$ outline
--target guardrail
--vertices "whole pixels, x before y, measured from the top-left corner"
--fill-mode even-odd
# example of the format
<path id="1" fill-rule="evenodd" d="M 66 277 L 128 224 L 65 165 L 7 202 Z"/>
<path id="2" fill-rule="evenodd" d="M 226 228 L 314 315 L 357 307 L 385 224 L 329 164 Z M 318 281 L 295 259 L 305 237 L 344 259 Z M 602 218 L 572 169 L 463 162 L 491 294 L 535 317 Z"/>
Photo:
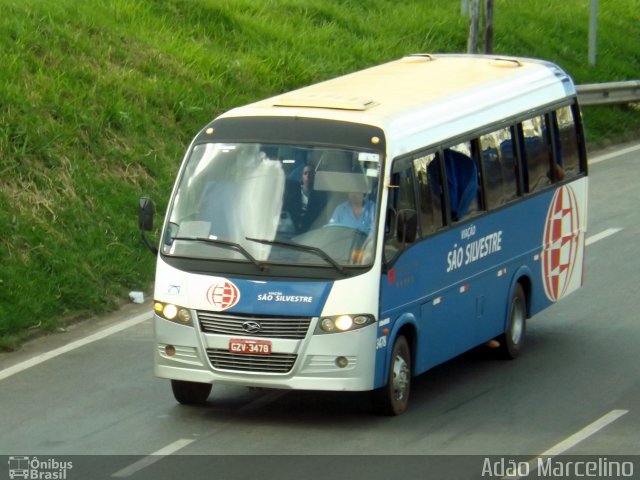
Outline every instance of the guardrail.
<path id="1" fill-rule="evenodd" d="M 633 80 L 631 81 L 625 81 L 594 84 L 587 84 L 577 85 L 578 98 L 581 105 L 586 106 L 607 105 L 627 103 L 635 103 L 640 102 L 640 80 Z"/>

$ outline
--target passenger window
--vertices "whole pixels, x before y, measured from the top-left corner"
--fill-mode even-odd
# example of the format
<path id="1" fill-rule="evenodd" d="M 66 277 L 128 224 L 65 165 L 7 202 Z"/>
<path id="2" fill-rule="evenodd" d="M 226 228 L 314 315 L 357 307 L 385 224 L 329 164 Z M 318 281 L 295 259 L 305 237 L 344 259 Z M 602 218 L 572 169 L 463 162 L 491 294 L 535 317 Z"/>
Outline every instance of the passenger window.
<path id="1" fill-rule="evenodd" d="M 525 178 L 525 187 L 527 192 L 534 192 L 542 189 L 551 184 L 551 151 L 548 133 L 544 116 L 538 116 L 522 122 L 523 143 L 523 147 L 526 165 Z"/>
<path id="2" fill-rule="evenodd" d="M 420 213 L 422 232 L 422 236 L 427 236 L 441 228 L 444 224 L 443 209 L 443 194 L 442 181 L 439 161 L 435 154 L 431 153 L 414 159 L 413 162 L 418 184 L 418 190 Z"/>
<path id="3" fill-rule="evenodd" d="M 412 168 L 412 162 L 406 158 L 395 162 L 392 168 L 391 181 L 392 186 L 389 190 L 389 197 L 385 227 L 385 243 L 384 254 L 387 261 L 391 260 L 402 250 L 410 244 L 414 243 L 418 236 L 418 220 L 416 202 L 415 180 Z"/>
<path id="4" fill-rule="evenodd" d="M 462 221 L 480 210 L 478 202 L 478 192 L 479 178 L 476 163 L 472 157 L 471 142 L 463 142 L 463 143 L 444 149 L 443 152 L 449 197 L 449 204 L 452 220 L 455 222 Z"/>
<path id="5" fill-rule="evenodd" d="M 481 136 L 479 140 L 485 185 L 485 198 L 488 209 L 495 208 L 505 204 L 515 199 L 518 192 L 517 185 L 518 185 L 513 142 L 510 128 L 506 128 Z"/>
<path id="6" fill-rule="evenodd" d="M 557 180 L 561 180 L 577 176 L 580 170 L 579 161 L 579 153 L 577 133 L 573 113 L 571 106 L 566 106 L 557 110 L 554 115 L 555 122 L 557 123 L 557 140 L 558 148 L 556 160 L 557 164 L 556 173 Z"/>

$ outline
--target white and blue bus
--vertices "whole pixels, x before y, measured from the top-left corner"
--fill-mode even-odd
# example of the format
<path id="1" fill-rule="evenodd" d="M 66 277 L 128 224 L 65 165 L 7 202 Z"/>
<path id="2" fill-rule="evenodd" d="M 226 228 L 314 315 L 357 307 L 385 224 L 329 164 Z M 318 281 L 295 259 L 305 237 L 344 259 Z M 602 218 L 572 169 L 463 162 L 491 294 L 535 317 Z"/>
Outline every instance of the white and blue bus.
<path id="1" fill-rule="evenodd" d="M 371 391 L 377 411 L 396 416 L 407 409 L 412 377 L 477 346 L 490 343 L 506 358 L 516 358 L 524 346 L 526 320 L 582 286 L 587 210 L 587 166 L 583 131 L 574 83 L 557 65 L 539 60 L 482 56 L 417 54 L 234 109 L 208 123 L 189 145 L 172 193 L 159 241 L 154 299 L 155 375 L 169 380 L 178 403 L 205 403 L 214 383 L 281 389 Z M 143 197 L 138 218 L 143 232 L 152 229 L 153 202 Z"/>

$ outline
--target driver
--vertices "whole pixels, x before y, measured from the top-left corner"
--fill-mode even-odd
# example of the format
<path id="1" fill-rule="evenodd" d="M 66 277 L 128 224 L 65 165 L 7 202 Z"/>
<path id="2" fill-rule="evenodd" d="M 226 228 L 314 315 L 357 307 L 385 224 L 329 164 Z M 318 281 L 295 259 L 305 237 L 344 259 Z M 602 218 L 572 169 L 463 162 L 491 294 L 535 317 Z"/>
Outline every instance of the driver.
<path id="1" fill-rule="evenodd" d="M 335 225 L 351 227 L 360 231 L 367 235 L 369 235 L 375 214 L 375 206 L 373 202 L 365 197 L 365 194 L 361 192 L 350 192 L 348 195 L 348 200 L 342 203 L 336 207 L 329 221 L 329 225 Z"/>

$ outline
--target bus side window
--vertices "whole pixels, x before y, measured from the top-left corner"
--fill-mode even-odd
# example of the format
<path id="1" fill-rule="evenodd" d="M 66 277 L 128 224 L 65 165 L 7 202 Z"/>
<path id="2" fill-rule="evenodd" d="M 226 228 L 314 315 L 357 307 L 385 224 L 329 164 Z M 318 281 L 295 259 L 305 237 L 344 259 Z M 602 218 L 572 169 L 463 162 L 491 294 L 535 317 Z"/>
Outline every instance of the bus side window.
<path id="1" fill-rule="evenodd" d="M 418 236 L 418 222 L 416 204 L 415 180 L 411 163 L 407 157 L 394 163 L 392 169 L 385 229 L 385 241 L 384 254 L 387 261 L 392 259 L 408 245 L 414 243 Z"/>
<path id="2" fill-rule="evenodd" d="M 452 221 L 457 222 L 463 220 L 480 210 L 478 203 L 478 197 L 479 177 L 476 162 L 472 159 L 471 146 L 470 141 L 459 144 L 443 150 L 449 197 L 449 204 Z"/>
<path id="3" fill-rule="evenodd" d="M 518 190 L 518 179 L 515 161 L 513 141 L 510 128 L 504 128 L 494 132 L 481 136 L 479 140 L 486 189 L 485 196 L 488 209 L 496 208 L 517 198 Z"/>
<path id="4" fill-rule="evenodd" d="M 566 106 L 560 108 L 553 113 L 554 131 L 556 134 L 556 142 L 557 146 L 556 151 L 557 173 L 562 172 L 562 179 L 558 174 L 556 180 L 562 180 L 568 178 L 573 178 L 579 174 L 579 151 L 577 133 L 573 113 L 571 106 Z"/>
<path id="5" fill-rule="evenodd" d="M 523 150 L 525 161 L 525 191 L 531 193 L 542 189 L 551 184 L 551 149 L 545 117 L 541 115 L 522 122 Z"/>
<path id="6" fill-rule="evenodd" d="M 418 192 L 420 212 L 422 236 L 427 236 L 442 228 L 444 224 L 443 207 L 443 193 L 442 180 L 439 160 L 434 153 L 413 159 L 413 163 L 418 183 Z"/>

